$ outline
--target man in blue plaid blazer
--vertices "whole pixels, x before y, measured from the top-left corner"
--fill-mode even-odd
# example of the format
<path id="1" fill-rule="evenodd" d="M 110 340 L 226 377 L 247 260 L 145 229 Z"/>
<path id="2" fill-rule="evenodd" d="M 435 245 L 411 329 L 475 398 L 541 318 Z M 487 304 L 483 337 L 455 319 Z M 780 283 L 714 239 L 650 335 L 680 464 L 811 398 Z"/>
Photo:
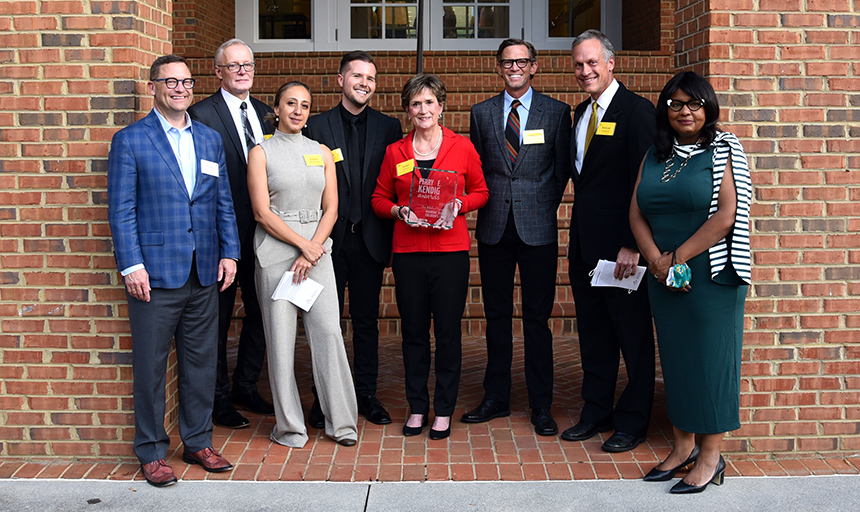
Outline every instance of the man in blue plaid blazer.
<path id="1" fill-rule="evenodd" d="M 143 475 L 149 483 L 160 487 L 176 482 L 175 474 L 165 460 L 170 440 L 164 428 L 166 368 L 171 342 L 175 339 L 179 376 L 179 428 L 185 451 L 183 459 L 214 472 L 231 470 L 232 466 L 212 448 L 212 412 L 216 365 L 218 293 L 233 282 L 240 250 L 221 137 L 214 131 L 189 119 L 186 111 L 192 100 L 194 81 L 183 58 L 173 55 L 157 58 L 150 69 L 149 93 L 153 95 L 155 108 L 144 118 L 118 132 L 112 139 L 108 170 L 109 219 L 117 263 L 126 288 L 132 341 L 133 387 L 135 414 L 134 450 L 141 463 Z"/>

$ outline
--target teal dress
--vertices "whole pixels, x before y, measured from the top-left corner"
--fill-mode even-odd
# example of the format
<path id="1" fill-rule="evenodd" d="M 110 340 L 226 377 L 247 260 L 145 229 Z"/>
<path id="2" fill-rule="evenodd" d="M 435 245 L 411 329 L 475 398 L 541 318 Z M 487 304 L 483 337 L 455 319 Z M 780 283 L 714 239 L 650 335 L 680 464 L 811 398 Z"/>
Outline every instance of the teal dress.
<path id="1" fill-rule="evenodd" d="M 660 358 L 664 376 L 667 413 L 672 424 L 683 431 L 701 434 L 721 433 L 739 428 L 739 398 L 744 302 L 748 287 L 737 275 L 730 263 L 712 280 L 708 250 L 687 261 L 692 273 L 691 289 L 688 293 L 672 291 L 648 273 L 648 292 L 656 328 Z M 675 177 L 666 182 L 661 182 L 666 161 L 657 161 L 651 147 L 646 156 L 636 197 L 639 208 L 651 227 L 654 240 L 661 252 L 671 251 L 682 244 L 698 230 L 707 219 L 713 190 L 713 148 L 692 157 Z M 669 174 L 673 174 L 682 164 L 676 155 Z"/>

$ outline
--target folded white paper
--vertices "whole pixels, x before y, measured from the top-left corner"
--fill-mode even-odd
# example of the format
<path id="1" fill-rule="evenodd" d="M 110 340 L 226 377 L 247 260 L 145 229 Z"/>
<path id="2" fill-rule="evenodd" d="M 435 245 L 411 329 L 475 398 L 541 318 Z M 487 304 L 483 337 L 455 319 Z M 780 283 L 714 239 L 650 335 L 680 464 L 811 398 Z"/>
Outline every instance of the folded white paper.
<path id="1" fill-rule="evenodd" d="M 295 305 L 305 311 L 309 311 L 318 297 L 324 287 L 319 283 L 311 279 L 306 279 L 302 282 L 298 284 L 293 283 L 293 278 L 294 272 L 288 270 L 282 277 L 272 296 L 272 300 L 287 300 Z"/>
<path id="2" fill-rule="evenodd" d="M 633 291 L 637 290 L 646 272 L 646 267 L 638 266 L 636 272 L 632 275 L 623 279 L 618 279 L 614 277 L 615 266 L 615 262 L 600 259 L 596 267 L 591 273 L 592 278 L 591 282 L 591 286 L 598 287 L 617 287 Z"/>

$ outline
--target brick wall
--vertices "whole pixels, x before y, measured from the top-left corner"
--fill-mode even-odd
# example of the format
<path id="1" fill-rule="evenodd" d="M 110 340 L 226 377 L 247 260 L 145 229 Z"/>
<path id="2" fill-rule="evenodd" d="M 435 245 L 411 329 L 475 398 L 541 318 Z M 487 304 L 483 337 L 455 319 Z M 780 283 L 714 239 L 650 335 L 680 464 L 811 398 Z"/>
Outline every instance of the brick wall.
<path id="1" fill-rule="evenodd" d="M 149 65 L 157 55 L 171 52 L 169 2 L 158 0 L 122 2 L 78 1 L 3 1 L 0 8 L 0 258 L 0 455 L 14 456 L 60 455 L 80 457 L 130 455 L 132 434 L 130 346 L 124 291 L 117 283 L 106 210 L 106 159 L 111 135 L 150 107 L 144 89 Z"/>
<path id="2" fill-rule="evenodd" d="M 754 186 L 752 233 L 754 283 L 748 296 L 742 387 L 742 428 L 729 439 L 730 450 L 784 458 L 802 452 L 860 451 L 860 299 L 860 206 L 860 128 L 859 32 L 860 18 L 849 0 L 739 0 L 681 1 L 676 18 L 678 68 L 695 70 L 708 76 L 721 99 L 723 128 L 739 135 L 749 156 Z"/>

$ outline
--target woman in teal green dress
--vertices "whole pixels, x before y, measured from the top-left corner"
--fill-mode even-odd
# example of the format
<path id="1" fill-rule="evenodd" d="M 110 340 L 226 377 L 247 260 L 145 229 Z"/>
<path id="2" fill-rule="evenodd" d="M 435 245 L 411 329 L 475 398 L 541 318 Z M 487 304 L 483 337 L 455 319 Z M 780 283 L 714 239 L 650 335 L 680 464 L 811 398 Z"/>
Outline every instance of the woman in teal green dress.
<path id="1" fill-rule="evenodd" d="M 714 90 L 704 78 L 692 72 L 683 72 L 670 79 L 658 99 L 655 142 L 644 158 L 630 210 L 630 223 L 641 253 L 649 263 L 649 297 L 655 322 L 666 393 L 667 412 L 674 431 L 674 447 L 668 458 L 646 475 L 645 481 L 669 481 L 679 469 L 696 462 L 685 478 L 673 487 L 671 493 L 701 492 L 710 483 L 721 484 L 726 466 L 719 449 L 725 432 L 739 428 L 739 398 L 744 302 L 750 278 L 749 223 L 751 185 L 747 159 L 736 136 L 718 130 L 719 108 Z"/>

